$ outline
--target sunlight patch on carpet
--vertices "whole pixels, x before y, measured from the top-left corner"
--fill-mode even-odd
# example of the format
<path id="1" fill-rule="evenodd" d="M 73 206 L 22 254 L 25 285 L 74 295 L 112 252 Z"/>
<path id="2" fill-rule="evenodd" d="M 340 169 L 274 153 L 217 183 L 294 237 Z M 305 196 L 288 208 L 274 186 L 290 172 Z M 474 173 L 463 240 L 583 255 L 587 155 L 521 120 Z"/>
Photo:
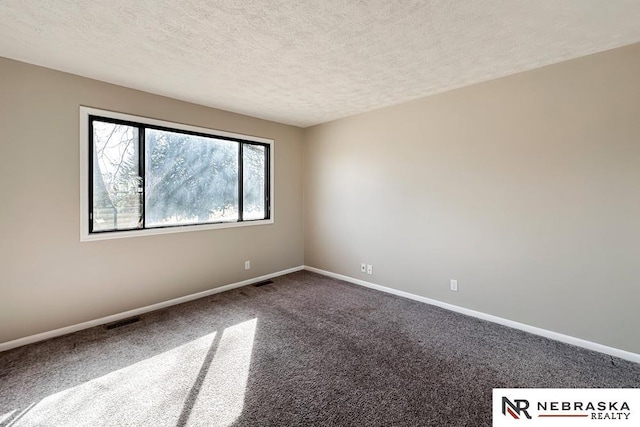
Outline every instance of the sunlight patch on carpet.
<path id="1" fill-rule="evenodd" d="M 110 425 L 144 425 L 153 419 L 154 425 L 159 425 L 175 423 L 182 406 L 182 402 L 198 374 L 203 360 L 216 334 L 215 332 L 188 343 L 95 379 L 46 397 L 39 402 L 11 426 L 50 425 L 103 425 L 107 419 Z"/>
<path id="2" fill-rule="evenodd" d="M 253 348 L 257 318 L 224 329 L 222 332 L 214 332 L 185 344 L 100 377 L 51 395 L 24 408 L 17 408 L 0 416 L 0 425 L 19 427 L 46 425 L 83 426 L 90 425 L 144 425 L 164 426 L 191 425 L 190 421 L 207 420 L 208 425 L 230 426 L 242 414 Z"/>
<path id="3" fill-rule="evenodd" d="M 4 423 L 6 421 L 10 418 L 13 417 L 17 410 L 13 410 L 9 412 L 4 414 L 1 414 L 0 417 L 0 424 Z"/>
<path id="4" fill-rule="evenodd" d="M 191 412 L 190 419 L 197 420 L 207 420 L 208 425 L 223 426 L 230 426 L 241 414 L 243 409 L 255 334 L 258 319 L 253 319 L 223 330 L 218 347 Z"/>

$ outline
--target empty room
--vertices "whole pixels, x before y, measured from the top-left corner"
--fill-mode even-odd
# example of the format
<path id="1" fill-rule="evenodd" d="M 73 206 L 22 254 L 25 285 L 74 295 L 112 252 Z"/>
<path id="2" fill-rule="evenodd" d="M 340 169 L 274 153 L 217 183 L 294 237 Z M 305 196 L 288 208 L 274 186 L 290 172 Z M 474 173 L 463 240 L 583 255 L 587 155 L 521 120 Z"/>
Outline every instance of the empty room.
<path id="1" fill-rule="evenodd" d="M 640 425 L 640 2 L 623 0 L 513 1 L 325 1 L 2 0 L 0 10 L 0 426 L 378 426 Z"/>

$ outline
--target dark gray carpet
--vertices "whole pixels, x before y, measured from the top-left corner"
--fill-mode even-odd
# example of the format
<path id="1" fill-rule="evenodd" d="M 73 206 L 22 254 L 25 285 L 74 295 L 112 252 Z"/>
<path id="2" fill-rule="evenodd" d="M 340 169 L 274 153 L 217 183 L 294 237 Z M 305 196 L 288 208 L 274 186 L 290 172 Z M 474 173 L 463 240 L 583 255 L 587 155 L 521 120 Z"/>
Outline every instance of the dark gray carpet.
<path id="1" fill-rule="evenodd" d="M 123 426 L 231 425 L 238 426 L 306 426 L 311 425 L 358 426 L 491 426 L 491 390 L 497 387 L 640 387 L 639 365 L 419 303 L 306 272 L 300 272 L 274 279 L 274 283 L 260 287 L 249 286 L 141 316 L 140 322 L 113 329 L 98 327 L 66 336 L 0 353 L 0 426 Z"/>

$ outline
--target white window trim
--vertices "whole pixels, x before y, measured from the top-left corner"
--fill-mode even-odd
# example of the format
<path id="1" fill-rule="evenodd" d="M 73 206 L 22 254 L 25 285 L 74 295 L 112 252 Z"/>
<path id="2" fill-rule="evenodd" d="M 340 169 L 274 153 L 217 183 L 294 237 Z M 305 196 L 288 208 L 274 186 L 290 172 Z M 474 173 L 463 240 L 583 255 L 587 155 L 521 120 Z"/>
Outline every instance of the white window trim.
<path id="1" fill-rule="evenodd" d="M 274 140 L 265 138 L 240 134 L 189 125 L 155 119 L 88 107 L 80 106 L 79 113 L 79 143 L 80 165 L 80 242 L 126 238 L 219 229 L 273 224 L 275 216 L 274 182 L 275 160 L 274 150 L 275 146 Z M 270 165 L 269 169 L 270 191 L 269 197 L 270 207 L 270 218 L 263 220 L 209 224 L 201 224 L 175 227 L 143 229 L 139 230 L 96 233 L 89 234 L 89 136 L 89 115 L 95 115 L 105 117 L 182 130 L 202 133 L 214 136 L 237 138 L 250 141 L 268 144 L 270 148 Z"/>

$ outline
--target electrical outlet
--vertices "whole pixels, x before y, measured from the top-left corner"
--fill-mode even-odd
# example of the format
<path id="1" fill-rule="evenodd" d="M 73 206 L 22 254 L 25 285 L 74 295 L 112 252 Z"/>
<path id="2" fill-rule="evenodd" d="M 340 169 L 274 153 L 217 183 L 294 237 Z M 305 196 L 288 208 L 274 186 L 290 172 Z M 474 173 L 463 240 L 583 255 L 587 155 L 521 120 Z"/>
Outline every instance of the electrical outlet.
<path id="1" fill-rule="evenodd" d="M 249 270 L 250 268 L 250 261 L 245 261 L 245 266 L 244 264 L 245 270 Z"/>
<path id="2" fill-rule="evenodd" d="M 372 275 L 373 273 L 372 265 L 367 265 L 367 274 Z"/>
<path id="3" fill-rule="evenodd" d="M 361 263 L 361 271 L 362 273 L 366 273 L 367 267 L 365 263 Z"/>
<path id="4" fill-rule="evenodd" d="M 458 291 L 458 281 L 453 279 L 451 279 L 450 282 L 450 290 L 456 292 Z"/>

